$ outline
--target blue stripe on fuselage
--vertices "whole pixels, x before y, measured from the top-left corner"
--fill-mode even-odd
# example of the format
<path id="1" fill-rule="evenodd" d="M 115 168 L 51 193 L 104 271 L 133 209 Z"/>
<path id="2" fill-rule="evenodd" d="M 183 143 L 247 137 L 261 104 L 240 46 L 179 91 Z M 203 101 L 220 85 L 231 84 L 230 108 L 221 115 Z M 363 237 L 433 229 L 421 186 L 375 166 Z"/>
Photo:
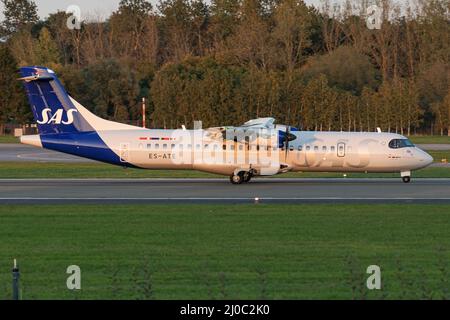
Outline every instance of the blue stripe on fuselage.
<path id="1" fill-rule="evenodd" d="M 92 131 L 93 132 L 73 133 L 54 134 L 40 135 L 43 148 L 57 151 L 82 157 L 112 164 L 130 167 L 136 167 L 129 163 L 120 161 L 120 157 L 116 154 L 107 146 L 96 132 Z"/>

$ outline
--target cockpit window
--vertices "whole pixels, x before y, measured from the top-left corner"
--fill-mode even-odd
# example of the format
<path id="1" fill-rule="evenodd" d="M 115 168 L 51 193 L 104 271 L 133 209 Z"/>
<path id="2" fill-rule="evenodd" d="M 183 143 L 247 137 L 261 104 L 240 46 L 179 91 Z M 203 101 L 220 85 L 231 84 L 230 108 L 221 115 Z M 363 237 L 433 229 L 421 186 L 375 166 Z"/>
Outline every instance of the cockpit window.
<path id="1" fill-rule="evenodd" d="M 396 149 L 409 147 L 413 147 L 415 146 L 410 140 L 406 139 L 394 139 L 389 142 L 389 147 L 392 149 Z"/>

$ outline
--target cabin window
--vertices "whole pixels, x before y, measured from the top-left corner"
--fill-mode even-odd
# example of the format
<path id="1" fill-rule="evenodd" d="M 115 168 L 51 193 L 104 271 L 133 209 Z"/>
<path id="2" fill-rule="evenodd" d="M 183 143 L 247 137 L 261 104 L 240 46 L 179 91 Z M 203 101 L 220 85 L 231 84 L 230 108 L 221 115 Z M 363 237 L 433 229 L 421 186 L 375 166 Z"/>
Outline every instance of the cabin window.
<path id="1" fill-rule="evenodd" d="M 319 149 L 319 147 L 318 146 L 314 146 L 314 151 L 318 151 Z"/>
<path id="2" fill-rule="evenodd" d="M 277 151 L 277 147 L 275 145 L 273 148 L 273 151 Z"/>
<path id="3" fill-rule="evenodd" d="M 171 149 L 175 149 L 176 147 L 175 143 L 174 145 L 173 143 L 171 146 Z"/>
<path id="4" fill-rule="evenodd" d="M 213 147 L 215 151 L 218 150 L 218 145 L 214 145 L 214 147 Z"/>
<path id="5" fill-rule="evenodd" d="M 163 144 L 163 148 L 164 150 L 167 149 L 168 145 L 167 144 Z"/>
<path id="6" fill-rule="evenodd" d="M 310 146 L 306 146 L 306 150 L 309 151 L 310 150 Z"/>
<path id="7" fill-rule="evenodd" d="M 226 146 L 225 143 L 222 147 L 223 150 L 226 150 Z"/>
<path id="8" fill-rule="evenodd" d="M 187 147 L 188 149 L 192 149 L 192 144 L 188 144 Z"/>
<path id="9" fill-rule="evenodd" d="M 298 151 L 302 151 L 302 145 L 299 145 L 298 147 Z"/>
<path id="10" fill-rule="evenodd" d="M 290 146 L 290 151 L 294 151 L 294 146 Z"/>
<path id="11" fill-rule="evenodd" d="M 322 151 L 326 152 L 327 150 L 327 146 L 323 146 L 322 149 Z"/>
<path id="12" fill-rule="evenodd" d="M 330 149 L 333 153 L 335 151 L 335 147 L 333 146 L 331 146 Z"/>
<path id="13" fill-rule="evenodd" d="M 152 147 L 152 145 L 151 144 L 147 144 L 147 149 L 151 149 Z"/>
<path id="14" fill-rule="evenodd" d="M 196 147 L 197 151 L 198 150 L 201 148 L 200 144 L 197 144 Z"/>
<path id="15" fill-rule="evenodd" d="M 234 145 L 231 145 L 230 148 L 233 152 L 235 148 Z"/>
<path id="16" fill-rule="evenodd" d="M 183 150 L 184 146 L 183 144 L 179 144 L 178 147 L 179 149 Z"/>
<path id="17" fill-rule="evenodd" d="M 159 144 L 155 144 L 155 148 L 156 150 L 159 149 Z"/>
<path id="18" fill-rule="evenodd" d="M 242 151 L 243 151 L 243 145 L 239 145 L 239 150 Z"/>

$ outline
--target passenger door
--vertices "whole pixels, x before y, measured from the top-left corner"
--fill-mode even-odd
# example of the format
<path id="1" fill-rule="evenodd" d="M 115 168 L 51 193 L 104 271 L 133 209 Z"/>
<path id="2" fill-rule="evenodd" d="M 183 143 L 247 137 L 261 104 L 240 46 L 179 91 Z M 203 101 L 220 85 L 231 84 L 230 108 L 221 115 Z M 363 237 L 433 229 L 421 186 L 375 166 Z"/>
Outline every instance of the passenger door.
<path id="1" fill-rule="evenodd" d="M 131 160 L 129 159 L 130 153 L 130 143 L 121 143 L 120 146 L 120 151 L 119 149 L 120 157 L 120 161 L 123 162 L 128 162 Z"/>
<path id="2" fill-rule="evenodd" d="M 341 142 L 337 144 L 337 156 L 340 157 L 345 157 L 345 147 L 346 147 L 345 143 Z"/>

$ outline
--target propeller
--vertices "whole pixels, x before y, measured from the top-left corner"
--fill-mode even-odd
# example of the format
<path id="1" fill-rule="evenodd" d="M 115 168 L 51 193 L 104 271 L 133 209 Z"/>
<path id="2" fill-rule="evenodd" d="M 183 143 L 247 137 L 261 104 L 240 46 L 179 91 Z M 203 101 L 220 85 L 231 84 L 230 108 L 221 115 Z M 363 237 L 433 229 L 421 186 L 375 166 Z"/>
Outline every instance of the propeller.
<path id="1" fill-rule="evenodd" d="M 288 154 L 289 150 L 290 134 L 290 108 L 289 106 L 288 113 L 287 122 L 285 136 L 285 149 L 286 147 L 285 154 L 285 160 L 287 163 Z"/>

